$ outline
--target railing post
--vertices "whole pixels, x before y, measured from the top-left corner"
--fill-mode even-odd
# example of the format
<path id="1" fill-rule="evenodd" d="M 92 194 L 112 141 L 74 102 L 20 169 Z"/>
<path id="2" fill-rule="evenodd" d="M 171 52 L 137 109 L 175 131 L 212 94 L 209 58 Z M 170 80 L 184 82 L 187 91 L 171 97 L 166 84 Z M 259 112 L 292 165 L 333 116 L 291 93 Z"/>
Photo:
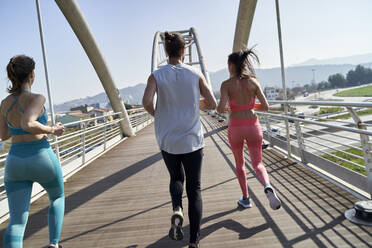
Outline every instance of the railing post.
<path id="1" fill-rule="evenodd" d="M 107 137 L 105 136 L 107 136 L 106 132 L 107 122 L 108 124 L 107 120 L 107 116 L 104 115 L 104 152 L 106 149 Z"/>
<path id="2" fill-rule="evenodd" d="M 264 115 L 265 117 L 266 126 L 267 132 L 269 139 L 270 146 L 273 147 L 272 138 L 272 132 L 270 123 L 266 115 Z"/>
<path id="3" fill-rule="evenodd" d="M 368 192 L 370 195 L 370 199 L 372 199 L 372 153 L 371 155 L 372 150 L 371 145 L 369 142 L 369 136 L 365 134 L 360 134 L 361 145 L 362 147 L 366 168 L 367 178 Z M 365 125 L 361 120 L 358 115 L 353 109 L 352 107 L 347 107 L 347 109 L 351 115 L 358 129 L 362 129 L 366 130 L 367 129 Z"/>
<path id="4" fill-rule="evenodd" d="M 269 144 L 272 148 L 273 146 L 272 142 L 272 138 L 271 134 L 272 136 L 271 127 L 269 121 L 266 115 L 263 115 L 264 118 L 267 131 L 268 138 Z"/>
<path id="5" fill-rule="evenodd" d="M 192 63 L 192 45 L 190 45 L 188 49 L 189 51 L 188 50 L 189 54 L 189 63 Z M 190 30 L 189 34 L 191 38 L 192 36 L 192 32 Z M 194 41 L 190 40 L 190 44 L 191 43 Z"/>
<path id="6" fill-rule="evenodd" d="M 86 127 L 86 123 L 82 123 L 81 125 L 83 129 L 82 136 L 81 135 L 82 149 L 82 164 L 85 164 L 85 137 Z"/>
<path id="7" fill-rule="evenodd" d="M 299 154 L 303 163 L 307 163 L 306 162 L 304 154 L 305 147 L 300 124 L 298 120 L 295 120 L 294 123 L 295 123 L 296 133 L 298 145 L 299 150 Z M 289 108 L 290 112 L 292 116 L 295 116 L 295 113 L 294 108 L 290 107 Z"/>
<path id="8" fill-rule="evenodd" d="M 285 118 L 284 122 L 285 120 L 286 132 L 287 147 L 287 151 L 288 155 L 290 158 L 292 154 L 291 150 L 290 135 L 289 122 L 287 118 Z M 288 111 L 289 107 L 287 103 L 284 104 L 285 113 L 288 117 Z"/>

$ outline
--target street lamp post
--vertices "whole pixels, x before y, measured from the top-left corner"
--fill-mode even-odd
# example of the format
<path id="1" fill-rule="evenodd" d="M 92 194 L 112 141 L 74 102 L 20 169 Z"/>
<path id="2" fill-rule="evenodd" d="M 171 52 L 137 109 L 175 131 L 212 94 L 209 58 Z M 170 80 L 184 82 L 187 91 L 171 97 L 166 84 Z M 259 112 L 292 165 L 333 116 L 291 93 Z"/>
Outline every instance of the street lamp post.
<path id="1" fill-rule="evenodd" d="M 46 51 L 45 47 L 43 31 L 42 22 L 39 0 L 36 0 L 36 5 L 38 20 L 40 37 L 44 66 L 45 76 L 47 88 L 48 99 L 52 125 L 56 124 L 55 118 L 55 114 L 54 110 L 53 101 L 51 94 L 51 89 L 49 79 L 48 67 L 47 60 Z M 57 143 L 55 146 L 58 159 L 60 159 L 59 154 L 59 147 Z M 55 141 L 57 141 L 57 138 L 54 134 L 53 139 Z"/>
<path id="2" fill-rule="evenodd" d="M 275 0 L 276 5 L 276 9 L 277 25 L 278 32 L 279 48 L 280 55 L 281 71 L 281 75 L 283 91 L 283 97 L 286 102 L 287 100 L 287 91 L 285 79 L 284 57 L 283 55 L 282 36 L 281 32 L 280 15 L 279 4 L 279 0 Z M 291 157 L 291 150 L 290 137 L 289 124 L 288 119 L 285 119 L 286 132 L 287 144 L 287 152 L 289 157 Z M 288 104 L 284 104 L 284 112 L 287 117 L 288 114 Z"/>
<path id="3" fill-rule="evenodd" d="M 313 69 L 312 68 L 313 77 L 312 82 L 315 83 L 316 83 L 315 78 L 315 71 L 317 70 Z"/>

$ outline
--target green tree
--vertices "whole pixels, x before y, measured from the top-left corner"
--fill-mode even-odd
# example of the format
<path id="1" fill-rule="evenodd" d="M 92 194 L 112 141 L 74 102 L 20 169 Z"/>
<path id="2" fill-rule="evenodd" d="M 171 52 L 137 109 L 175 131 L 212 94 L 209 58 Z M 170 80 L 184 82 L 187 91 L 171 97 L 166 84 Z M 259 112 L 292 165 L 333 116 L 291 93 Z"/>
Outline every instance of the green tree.
<path id="1" fill-rule="evenodd" d="M 328 77 L 328 81 L 330 84 L 332 88 L 343 88 L 347 86 L 347 81 L 344 75 L 339 73 L 335 74 Z"/>
<path id="2" fill-rule="evenodd" d="M 323 81 L 319 83 L 317 87 L 317 90 L 326 90 L 330 88 L 330 83 L 327 81 Z"/>
<path id="3" fill-rule="evenodd" d="M 353 70 L 351 70 L 347 73 L 346 78 L 348 86 L 351 86 L 360 85 L 360 79 L 356 72 Z"/>
<path id="4" fill-rule="evenodd" d="M 133 108 L 133 106 L 129 104 L 125 103 L 124 105 L 125 105 L 126 110 L 129 110 Z"/>
<path id="5" fill-rule="evenodd" d="M 359 65 L 354 69 L 356 70 L 350 70 L 347 74 L 346 78 L 347 80 L 348 86 L 352 86 L 361 85 L 365 84 L 372 83 L 372 69 L 361 66 L 363 65 Z"/>

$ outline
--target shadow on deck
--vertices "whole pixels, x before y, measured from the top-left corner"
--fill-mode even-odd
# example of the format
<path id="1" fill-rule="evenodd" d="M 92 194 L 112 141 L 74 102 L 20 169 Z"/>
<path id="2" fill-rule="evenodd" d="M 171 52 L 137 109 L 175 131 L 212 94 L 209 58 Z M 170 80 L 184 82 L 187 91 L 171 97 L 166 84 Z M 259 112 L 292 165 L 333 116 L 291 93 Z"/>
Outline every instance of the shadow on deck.
<path id="1" fill-rule="evenodd" d="M 227 128 L 210 117 L 203 114 L 203 125 L 205 129 L 206 143 L 202 177 L 203 197 L 203 221 L 201 233 L 201 247 L 362 247 L 372 247 L 372 228 L 352 224 L 344 218 L 344 211 L 352 207 L 357 198 L 297 164 L 290 161 L 272 149 L 265 150 L 263 156 L 271 181 L 283 203 L 281 210 L 273 211 L 269 206 L 262 187 L 250 166 L 248 152 L 245 153 L 249 189 L 253 202 L 253 208 L 245 210 L 237 208 L 236 202 L 241 193 L 235 174 L 234 159 L 227 140 Z M 66 211 L 61 243 L 65 248 L 78 247 L 98 247 L 137 248 L 141 247 L 164 248 L 170 247 L 175 248 L 186 247 L 188 236 L 188 221 L 185 222 L 185 240 L 177 242 L 170 240 L 167 236 L 170 222 L 171 204 L 168 189 L 169 177 L 156 144 L 152 125 L 139 132 L 137 136 L 123 142 L 72 177 L 65 183 L 66 203 Z M 48 198 L 44 196 L 31 206 L 30 216 L 25 236 L 24 247 L 44 247 L 48 242 L 47 224 Z M 0 227 L 2 239 L 4 229 L 8 223 L 3 223 Z M 187 200 L 185 200 L 185 209 L 187 209 Z"/>

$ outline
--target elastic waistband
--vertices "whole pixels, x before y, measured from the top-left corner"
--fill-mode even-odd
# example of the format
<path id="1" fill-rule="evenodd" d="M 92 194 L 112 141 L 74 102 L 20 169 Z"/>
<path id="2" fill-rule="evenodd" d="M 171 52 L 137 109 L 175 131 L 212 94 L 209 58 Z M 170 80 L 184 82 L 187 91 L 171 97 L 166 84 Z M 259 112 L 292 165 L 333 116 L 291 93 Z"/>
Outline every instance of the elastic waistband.
<path id="1" fill-rule="evenodd" d="M 34 154 L 44 149 L 46 149 L 50 148 L 50 144 L 47 138 L 44 138 L 44 139 L 27 142 L 16 142 L 12 143 L 9 153 L 10 155 L 14 155 L 21 156 L 19 155 L 25 156 L 29 156 Z"/>
<path id="2" fill-rule="evenodd" d="M 229 126 L 237 126 L 254 125 L 259 125 L 259 121 L 258 117 L 254 117 L 256 118 L 243 119 L 231 118 L 229 120 Z"/>
<path id="3" fill-rule="evenodd" d="M 17 147 L 26 146 L 24 147 L 31 146 L 38 146 L 43 147 L 48 146 L 49 148 L 50 144 L 47 138 L 42 139 L 33 141 L 25 142 L 14 142 L 10 145 L 13 147 Z"/>

